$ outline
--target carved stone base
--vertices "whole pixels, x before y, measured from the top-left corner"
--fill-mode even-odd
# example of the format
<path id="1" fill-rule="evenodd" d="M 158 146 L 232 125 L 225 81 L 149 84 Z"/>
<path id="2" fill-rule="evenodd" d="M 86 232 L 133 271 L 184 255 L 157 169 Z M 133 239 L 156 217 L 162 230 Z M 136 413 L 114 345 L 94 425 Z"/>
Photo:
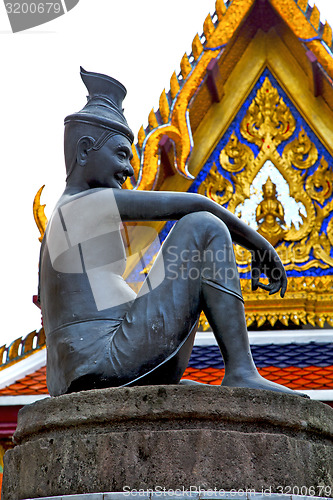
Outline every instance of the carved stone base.
<path id="1" fill-rule="evenodd" d="M 299 397 L 266 391 L 243 389 L 231 389 L 214 386 L 153 386 L 149 387 L 116 388 L 84 392 L 42 400 L 20 410 L 18 425 L 14 438 L 17 446 L 6 453 L 3 484 L 3 500 L 14 500 L 62 495 L 106 492 L 121 492 L 163 489 L 170 490 L 241 490 L 252 489 L 257 492 L 269 489 L 273 493 L 295 494 L 295 486 L 304 495 L 333 496 L 333 410 L 324 404 Z"/>

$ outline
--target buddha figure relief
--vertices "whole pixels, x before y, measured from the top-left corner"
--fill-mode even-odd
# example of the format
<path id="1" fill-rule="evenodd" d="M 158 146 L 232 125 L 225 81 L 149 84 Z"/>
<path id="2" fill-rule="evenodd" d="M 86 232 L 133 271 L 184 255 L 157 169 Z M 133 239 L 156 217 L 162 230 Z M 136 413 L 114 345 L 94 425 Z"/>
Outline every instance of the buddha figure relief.
<path id="1" fill-rule="evenodd" d="M 259 204 L 256 210 L 256 221 L 259 225 L 257 232 L 264 237 L 274 246 L 285 237 L 286 230 L 281 226 L 285 224 L 284 215 L 284 210 L 281 202 L 277 199 L 276 186 L 271 180 L 269 176 L 262 187 L 263 191 L 263 199 Z"/>

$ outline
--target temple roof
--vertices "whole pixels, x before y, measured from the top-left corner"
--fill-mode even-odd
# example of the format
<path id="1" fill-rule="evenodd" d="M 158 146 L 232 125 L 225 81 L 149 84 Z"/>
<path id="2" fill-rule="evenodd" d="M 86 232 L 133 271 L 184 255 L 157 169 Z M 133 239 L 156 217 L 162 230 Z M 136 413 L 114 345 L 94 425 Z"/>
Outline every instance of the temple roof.
<path id="1" fill-rule="evenodd" d="M 137 145 L 133 147 L 134 158 L 133 164 L 136 174 L 135 188 L 140 189 L 161 189 L 164 179 L 176 171 L 189 181 L 197 172 L 195 161 L 189 158 L 195 142 L 195 134 L 206 114 L 213 105 L 222 101 L 227 91 L 228 81 L 239 62 L 248 49 L 249 43 L 260 33 L 266 37 L 265 42 L 258 42 L 262 47 L 268 43 L 270 37 L 278 37 L 305 75 L 308 85 L 315 96 L 321 95 L 327 106 L 333 110 L 332 80 L 333 76 L 332 41 L 332 29 L 328 23 L 321 23 L 318 8 L 309 6 L 307 0 L 233 0 L 226 3 L 222 0 L 216 0 L 214 15 L 208 14 L 203 24 L 203 34 L 195 36 L 192 43 L 192 52 L 184 55 L 180 63 L 180 74 L 173 73 L 170 80 L 170 90 L 161 92 L 158 111 L 151 110 L 148 119 L 148 127 L 139 129 Z M 170 149 L 168 138 L 175 144 L 174 162 L 166 160 Z M 270 63 L 269 58 L 278 54 L 266 54 L 265 64 Z M 256 60 L 252 60 L 252 66 L 261 65 L 256 54 Z M 163 156 L 162 161 L 162 169 L 159 168 L 159 154 Z M 183 182 L 179 188 L 187 187 L 189 183 Z M 132 188 L 131 180 L 127 180 L 127 187 Z M 177 189 L 177 183 L 173 182 L 172 188 Z M 233 88 L 233 93 L 237 95 L 237 90 Z"/>

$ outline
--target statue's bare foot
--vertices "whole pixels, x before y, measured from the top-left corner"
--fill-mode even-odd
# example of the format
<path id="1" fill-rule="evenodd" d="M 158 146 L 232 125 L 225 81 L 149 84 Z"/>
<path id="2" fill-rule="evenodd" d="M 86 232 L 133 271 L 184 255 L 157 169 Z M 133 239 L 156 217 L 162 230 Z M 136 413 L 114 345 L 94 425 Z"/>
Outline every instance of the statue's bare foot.
<path id="1" fill-rule="evenodd" d="M 188 379 L 182 379 L 181 381 L 180 379 L 179 385 L 206 385 L 208 384 L 202 383 Z"/>
<path id="2" fill-rule="evenodd" d="M 222 382 L 221 386 L 231 387 L 235 387 L 250 388 L 266 390 L 285 393 L 304 397 L 309 398 L 306 394 L 296 391 L 284 386 L 268 380 L 264 378 L 255 370 L 251 370 L 251 372 L 249 373 L 242 372 L 241 374 L 229 374 L 225 376 Z"/>

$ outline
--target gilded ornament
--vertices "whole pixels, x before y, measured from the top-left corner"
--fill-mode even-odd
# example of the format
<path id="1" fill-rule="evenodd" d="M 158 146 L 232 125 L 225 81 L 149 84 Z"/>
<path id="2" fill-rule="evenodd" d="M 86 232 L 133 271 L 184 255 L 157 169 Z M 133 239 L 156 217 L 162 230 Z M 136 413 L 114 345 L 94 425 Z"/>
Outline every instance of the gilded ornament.
<path id="1" fill-rule="evenodd" d="M 163 136 L 167 136 L 174 142 L 176 151 L 175 160 L 175 167 L 178 172 L 188 179 L 193 179 L 187 169 L 186 161 L 183 160 L 186 153 L 184 150 L 184 144 L 190 150 L 190 139 L 188 136 L 182 137 L 178 127 L 167 124 L 157 128 L 149 134 L 145 143 L 141 156 L 141 163 L 139 179 L 135 189 L 141 190 L 145 189 L 148 190 L 153 189 L 156 183 L 159 169 L 159 143 Z M 150 158 L 150 164 L 148 161 Z"/>
<path id="2" fill-rule="evenodd" d="M 34 219 L 40 233 L 39 241 L 41 242 L 43 238 L 45 231 L 47 223 L 47 218 L 44 211 L 46 204 L 42 205 L 40 204 L 40 200 L 41 194 L 45 186 L 44 184 L 38 191 L 35 196 L 33 203 L 33 211 Z"/>
<path id="3" fill-rule="evenodd" d="M 333 260 L 330 256 L 330 252 L 331 248 L 329 241 L 327 237 L 323 232 L 321 235 L 318 235 L 318 240 L 313 242 L 313 253 L 315 258 L 319 260 L 321 260 L 327 263 L 332 267 L 333 265 Z"/>
<path id="4" fill-rule="evenodd" d="M 233 132 L 227 144 L 220 154 L 219 160 L 222 167 L 229 172 L 233 173 L 238 172 L 245 168 L 248 164 L 252 163 L 254 159 L 254 155 L 251 149 L 246 145 L 240 142 L 236 136 L 235 132 Z"/>
<path id="5" fill-rule="evenodd" d="M 158 122 L 155 114 L 154 109 L 152 109 L 149 114 L 148 119 L 149 126 L 153 129 L 154 128 L 158 127 Z"/>
<path id="6" fill-rule="evenodd" d="M 214 32 L 215 31 L 215 27 L 210 14 L 208 14 L 204 22 L 203 27 L 203 31 L 207 41 L 208 41 Z"/>
<path id="7" fill-rule="evenodd" d="M 242 121 L 240 129 L 241 133 L 245 139 L 261 148 L 264 146 L 266 138 L 269 137 L 275 146 L 288 139 L 293 134 L 296 125 L 295 120 L 290 110 L 284 102 L 283 98 L 279 96 L 277 89 L 273 87 L 268 77 L 266 77 L 261 88 L 258 90 L 255 98 L 250 105 L 246 114 Z"/>
<path id="8" fill-rule="evenodd" d="M 199 329 L 203 330 L 201 331 L 206 331 L 210 329 L 210 326 L 206 317 L 203 311 L 202 311 L 199 318 Z"/>
<path id="9" fill-rule="evenodd" d="M 333 247 L 333 218 L 332 216 L 328 224 L 327 229 L 327 237 L 329 241 L 331 246 Z"/>
<path id="10" fill-rule="evenodd" d="M 215 8 L 217 16 L 219 21 L 221 21 L 226 12 L 227 8 L 224 2 L 224 0 L 216 0 L 215 4 Z"/>
<path id="11" fill-rule="evenodd" d="M 300 9 L 304 12 L 306 12 L 308 5 L 308 0 L 298 0 L 297 4 Z"/>
<path id="12" fill-rule="evenodd" d="M 263 191 L 263 199 L 256 208 L 256 221 L 259 225 L 257 232 L 264 237 L 274 246 L 285 237 L 286 231 L 281 225 L 285 225 L 284 214 L 284 210 L 281 202 L 277 199 L 276 186 L 271 180 L 269 176 L 262 187 Z"/>
<path id="13" fill-rule="evenodd" d="M 290 165 L 294 165 L 296 168 L 304 170 L 309 168 L 314 165 L 318 158 L 318 152 L 316 147 L 312 141 L 309 138 L 306 133 L 302 128 L 297 138 L 296 138 L 288 144 L 286 146 L 283 153 L 283 157 Z"/>
<path id="14" fill-rule="evenodd" d="M 170 110 L 168 100 L 164 89 L 163 92 L 161 94 L 159 102 L 159 108 L 162 119 L 164 123 L 167 123 L 168 122 L 169 114 Z"/>
<path id="15" fill-rule="evenodd" d="M 21 347 L 22 339 L 22 337 L 18 337 L 20 338 L 15 339 L 15 341 L 11 343 L 8 349 L 7 357 L 10 359 L 14 359 L 18 357 L 19 348 Z"/>
<path id="16" fill-rule="evenodd" d="M 308 260 L 311 248 L 311 245 L 307 243 L 307 238 L 303 238 L 301 241 L 293 244 L 290 249 L 292 253 L 291 257 L 291 261 L 294 263 L 302 263 Z"/>
<path id="17" fill-rule="evenodd" d="M 306 181 L 305 188 L 307 192 L 311 198 L 317 201 L 322 205 L 332 194 L 333 188 L 333 173 L 323 156 L 319 164 L 320 165 L 312 175 L 308 177 Z"/>
<path id="18" fill-rule="evenodd" d="M 203 51 L 203 46 L 201 42 L 200 38 L 198 34 L 197 33 L 193 40 L 192 45 L 192 51 L 194 59 L 197 60 Z"/>
<path id="19" fill-rule="evenodd" d="M 233 194 L 233 187 L 231 183 L 219 173 L 215 164 L 214 164 L 212 168 L 204 181 L 203 181 L 198 189 L 198 193 L 204 195 L 209 198 L 221 205 L 226 204 L 231 198 Z"/>
<path id="20" fill-rule="evenodd" d="M 191 63 L 190 63 L 187 55 L 186 52 L 183 56 L 180 64 L 181 72 L 183 79 L 186 79 L 192 69 Z"/>
<path id="21" fill-rule="evenodd" d="M 332 43 L 332 29 L 326 20 L 322 36 L 323 41 L 330 47 Z"/>
<path id="22" fill-rule="evenodd" d="M 172 99 L 176 99 L 175 98 L 179 91 L 180 87 L 177 76 L 175 72 L 173 72 L 173 73 L 170 80 L 170 90 Z M 158 126 L 157 124 L 156 127 Z"/>
<path id="23" fill-rule="evenodd" d="M 320 19 L 320 13 L 316 5 L 314 4 L 310 18 L 310 22 L 316 31 L 318 31 L 319 27 Z"/>
<path id="24" fill-rule="evenodd" d="M 146 134 L 144 129 L 143 126 L 141 126 L 138 133 L 138 144 L 141 149 L 142 147 L 146 137 Z"/>

